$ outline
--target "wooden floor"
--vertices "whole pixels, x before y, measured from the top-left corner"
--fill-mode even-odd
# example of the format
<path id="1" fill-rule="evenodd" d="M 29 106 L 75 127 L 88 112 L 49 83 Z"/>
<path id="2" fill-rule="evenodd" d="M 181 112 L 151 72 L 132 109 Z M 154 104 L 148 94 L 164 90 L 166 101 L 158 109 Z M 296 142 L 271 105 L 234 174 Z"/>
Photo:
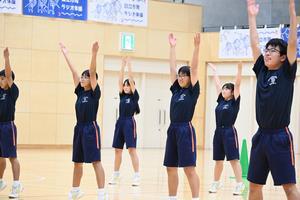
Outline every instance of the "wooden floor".
<path id="1" fill-rule="evenodd" d="M 57 149 L 53 150 L 47 149 L 19 149 L 18 154 L 21 165 L 21 180 L 24 186 L 24 190 L 20 199 L 33 200 L 60 200 L 67 199 L 67 194 L 71 187 L 72 173 L 71 150 L 67 149 Z M 138 149 L 140 160 L 142 178 L 140 187 L 134 187 L 130 186 L 133 173 L 128 153 L 124 151 L 123 156 L 123 161 L 121 169 L 121 181 L 119 185 L 111 186 L 106 184 L 106 188 L 110 200 L 162 200 L 167 199 L 167 178 L 165 169 L 162 165 L 164 151 L 155 149 Z M 208 191 L 213 175 L 213 170 L 212 151 L 198 151 L 197 171 L 200 177 L 201 186 L 200 187 L 200 200 L 238 200 L 247 199 L 247 192 L 242 196 L 233 196 L 232 192 L 235 181 L 232 177 L 233 174 L 228 162 L 226 163 L 222 177 L 222 181 L 225 185 L 218 194 L 209 194 Z M 92 200 L 96 199 L 96 181 L 94 175 L 93 169 L 91 165 L 85 165 L 81 188 L 86 193 L 82 200 Z M 281 187 L 274 187 L 270 178 L 264 189 L 264 194 L 265 200 L 281 200 L 285 199 L 284 193 Z M 113 165 L 114 153 L 113 149 L 102 149 L 102 161 L 106 175 L 106 181 L 107 183 L 113 170 Z M 180 183 L 178 193 L 179 200 L 187 200 L 191 199 L 189 187 L 182 170 L 180 170 Z M 4 178 L 8 183 L 8 187 L 0 193 L 0 200 L 7 199 L 10 189 L 12 176 L 9 162 L 5 173 Z M 300 171 L 299 163 L 300 156 L 296 155 L 298 175 Z"/>

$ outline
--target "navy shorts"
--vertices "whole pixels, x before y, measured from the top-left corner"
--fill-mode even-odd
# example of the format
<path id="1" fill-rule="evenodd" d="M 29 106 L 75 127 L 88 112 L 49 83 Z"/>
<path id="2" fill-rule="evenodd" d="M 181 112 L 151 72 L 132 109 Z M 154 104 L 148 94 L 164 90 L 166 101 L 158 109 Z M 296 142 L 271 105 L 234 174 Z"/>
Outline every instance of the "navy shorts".
<path id="1" fill-rule="evenodd" d="M 72 161 L 78 163 L 90 163 L 98 161 L 101 161 L 101 156 L 100 152 L 101 146 L 100 133 L 100 129 L 97 123 L 95 122 L 88 122 L 86 123 L 77 123 L 74 129 L 73 148 L 73 156 Z"/>
<path id="2" fill-rule="evenodd" d="M 167 134 L 166 148 L 165 151 L 164 166 L 169 167 L 185 167 L 196 166 L 196 138 L 195 131 L 191 123 L 187 122 L 188 123 L 171 123 L 171 124 L 168 129 Z"/>
<path id="3" fill-rule="evenodd" d="M 137 138 L 136 127 L 136 123 L 134 118 L 132 117 L 128 117 L 124 118 L 119 118 L 116 123 L 112 147 L 114 148 L 123 149 L 124 145 L 125 142 L 126 144 L 126 148 L 136 148 Z"/>
<path id="4" fill-rule="evenodd" d="M 15 125 L 14 122 L 10 121 L 12 122 L 0 122 L 0 157 L 7 158 L 16 158 L 17 156 L 16 149 L 17 151 L 17 130 Z"/>
<path id="5" fill-rule="evenodd" d="M 233 160 L 239 159 L 239 145 L 237 133 L 235 128 L 233 126 L 231 127 L 217 127 L 217 128 L 214 135 L 213 142 L 213 160 L 217 160 L 216 161 L 225 159 L 225 155 L 228 161 Z"/>
<path id="6" fill-rule="evenodd" d="M 275 185 L 292 184 L 296 184 L 295 167 L 295 162 L 293 141 L 293 137 L 288 128 L 282 128 L 284 129 L 268 130 L 262 129 L 258 129 L 257 133 L 253 136 L 248 175 L 248 180 L 253 183 L 264 185 L 266 182 L 267 177 L 270 170 Z"/>

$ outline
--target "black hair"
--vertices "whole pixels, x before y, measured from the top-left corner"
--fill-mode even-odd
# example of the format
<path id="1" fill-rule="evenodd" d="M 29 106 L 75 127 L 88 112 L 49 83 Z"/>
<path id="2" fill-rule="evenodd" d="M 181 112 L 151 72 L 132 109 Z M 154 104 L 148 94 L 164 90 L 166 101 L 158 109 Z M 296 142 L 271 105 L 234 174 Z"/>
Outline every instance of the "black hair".
<path id="1" fill-rule="evenodd" d="M 287 46 L 288 46 L 287 42 L 282 39 L 278 38 L 274 38 L 270 40 L 269 40 L 265 47 L 266 49 L 270 46 L 277 47 L 278 45 L 280 52 L 280 56 L 285 55 L 287 55 Z"/>
<path id="2" fill-rule="evenodd" d="M 130 86 L 130 82 L 129 79 L 125 79 L 123 83 L 123 86 L 127 85 L 126 84 Z"/>
<path id="3" fill-rule="evenodd" d="M 225 83 L 222 87 L 222 89 L 226 89 L 224 88 L 231 90 L 233 93 L 234 89 L 234 84 L 232 83 Z"/>
<path id="4" fill-rule="evenodd" d="M 178 74 L 182 73 L 183 74 L 187 74 L 185 75 L 190 76 L 190 66 L 183 66 L 179 68 L 178 73 Z"/>
<path id="5" fill-rule="evenodd" d="M 0 76 L 4 76 L 5 78 L 5 70 L 1 70 L 0 72 Z M 11 71 L 11 76 L 13 80 L 15 79 L 15 75 L 13 71 Z"/>
<path id="6" fill-rule="evenodd" d="M 140 112 L 140 108 L 138 102 L 136 105 L 135 112 L 134 110 L 135 114 L 139 114 Z M 126 84 L 130 86 L 130 82 L 129 79 L 125 79 L 123 83 L 123 86 L 127 85 Z M 135 84 L 135 83 L 133 80 L 134 84 Z M 124 94 L 124 89 L 123 92 Z"/>
<path id="7" fill-rule="evenodd" d="M 90 74 L 89 70 L 86 70 L 82 72 L 81 76 L 85 76 L 90 77 Z M 96 72 L 96 78 L 98 81 L 98 75 Z"/>

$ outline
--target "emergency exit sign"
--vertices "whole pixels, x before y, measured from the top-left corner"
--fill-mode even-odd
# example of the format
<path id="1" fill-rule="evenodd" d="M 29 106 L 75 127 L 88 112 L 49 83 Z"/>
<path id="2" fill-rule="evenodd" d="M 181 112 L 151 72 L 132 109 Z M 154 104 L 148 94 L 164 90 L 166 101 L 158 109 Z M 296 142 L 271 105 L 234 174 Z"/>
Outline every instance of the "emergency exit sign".
<path id="1" fill-rule="evenodd" d="M 134 33 L 122 32 L 120 34 L 120 50 L 123 51 L 134 51 L 135 49 L 135 37 Z"/>

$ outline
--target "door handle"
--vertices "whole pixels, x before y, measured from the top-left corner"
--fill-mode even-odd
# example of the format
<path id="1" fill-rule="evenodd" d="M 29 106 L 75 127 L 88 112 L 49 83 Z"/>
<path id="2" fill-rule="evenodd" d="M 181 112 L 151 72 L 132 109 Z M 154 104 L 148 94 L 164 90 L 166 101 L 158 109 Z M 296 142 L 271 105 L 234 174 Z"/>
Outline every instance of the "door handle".
<path id="1" fill-rule="evenodd" d="M 115 113 L 115 121 L 117 121 L 118 117 L 118 108 L 116 108 Z"/>
<path id="2" fill-rule="evenodd" d="M 159 110 L 159 125 L 161 125 L 161 110 Z"/>
<path id="3" fill-rule="evenodd" d="M 166 123 L 166 110 L 164 110 L 164 126 Z"/>

